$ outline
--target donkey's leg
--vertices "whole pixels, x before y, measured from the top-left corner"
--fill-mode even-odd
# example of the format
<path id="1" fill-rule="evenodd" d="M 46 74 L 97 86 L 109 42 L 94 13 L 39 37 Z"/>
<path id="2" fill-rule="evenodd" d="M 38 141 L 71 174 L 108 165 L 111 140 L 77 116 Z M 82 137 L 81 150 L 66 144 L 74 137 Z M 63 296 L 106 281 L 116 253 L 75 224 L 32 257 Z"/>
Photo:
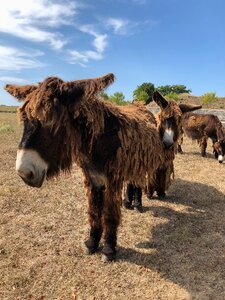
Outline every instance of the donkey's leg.
<path id="1" fill-rule="evenodd" d="M 102 259 L 105 262 L 114 260 L 116 253 L 117 233 L 117 229 L 120 222 L 121 211 L 120 208 L 120 198 L 117 193 L 112 191 L 113 190 L 107 190 L 105 194 L 105 200 L 102 220 L 103 224 L 104 232 L 104 246 L 102 250 L 103 254 Z"/>
<path id="2" fill-rule="evenodd" d="M 159 198 L 164 198 L 166 194 L 165 192 L 166 190 L 166 181 L 167 177 L 166 170 L 167 172 L 166 168 L 161 168 L 163 169 L 159 169 L 157 170 L 156 179 L 156 184 L 155 189 Z"/>
<path id="3" fill-rule="evenodd" d="M 153 183 L 150 184 L 148 183 L 145 189 L 145 193 L 148 199 L 150 200 L 152 197 L 154 193 L 155 189 L 155 187 Z"/>
<path id="4" fill-rule="evenodd" d="M 88 193 L 89 207 L 89 220 L 91 228 L 90 230 L 90 234 L 88 240 L 84 241 L 87 248 L 87 254 L 91 254 L 95 252 L 96 252 L 97 248 L 98 248 L 102 233 L 102 224 L 101 220 L 103 207 L 104 200 L 103 196 L 104 192 L 104 187 L 98 187 L 92 186 L 89 191 Z"/>
<path id="5" fill-rule="evenodd" d="M 183 154 L 184 153 L 180 144 L 179 145 L 178 143 L 177 148 L 178 153 Z"/>
<path id="6" fill-rule="evenodd" d="M 216 159 L 218 159 L 218 157 L 219 155 L 217 150 L 215 146 L 216 142 L 216 140 L 212 140 L 213 144 L 212 146 L 213 148 L 213 152 Z"/>
<path id="7" fill-rule="evenodd" d="M 142 203 L 142 191 L 141 187 L 135 187 L 134 190 L 134 206 L 135 210 L 137 210 L 139 212 L 143 212 Z"/>
<path id="8" fill-rule="evenodd" d="M 207 136 L 203 136 L 200 141 L 201 155 L 203 157 L 207 156 L 206 155 L 207 141 Z"/>
<path id="9" fill-rule="evenodd" d="M 125 198 L 123 202 L 123 206 L 128 209 L 131 209 L 132 207 L 132 203 L 134 195 L 134 188 L 133 184 L 129 183 L 128 183 L 126 187 Z"/>
<path id="10" fill-rule="evenodd" d="M 183 143 L 183 135 L 179 138 L 178 139 L 177 149 L 178 153 L 183 154 L 183 151 L 181 146 Z"/>

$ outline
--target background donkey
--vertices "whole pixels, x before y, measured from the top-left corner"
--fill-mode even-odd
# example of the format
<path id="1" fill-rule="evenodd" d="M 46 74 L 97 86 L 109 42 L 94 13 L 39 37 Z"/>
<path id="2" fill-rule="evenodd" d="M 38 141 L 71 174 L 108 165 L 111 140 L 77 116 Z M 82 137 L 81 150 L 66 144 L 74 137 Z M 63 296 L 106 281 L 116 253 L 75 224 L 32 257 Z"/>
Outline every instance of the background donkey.
<path id="1" fill-rule="evenodd" d="M 168 189 L 170 185 L 172 177 L 174 173 L 174 168 L 173 161 L 175 157 L 175 153 L 177 152 L 177 143 L 182 133 L 181 124 L 181 118 L 182 114 L 191 111 L 201 108 L 201 106 L 193 106 L 182 104 L 178 104 L 173 101 L 167 101 L 158 91 L 154 91 L 152 99 L 160 106 L 161 110 L 155 117 L 156 125 L 163 143 L 163 162 L 156 171 L 154 175 L 154 180 L 148 185 L 147 190 L 147 195 L 150 199 L 152 197 L 154 192 L 156 191 L 159 198 L 165 197 L 165 193 Z M 125 208 L 131 209 L 134 202 L 134 208 L 140 212 L 142 211 L 142 191 L 140 187 L 135 187 L 131 182 L 127 184 L 125 198 L 123 202 Z"/>
<path id="2" fill-rule="evenodd" d="M 20 100 L 25 100 L 19 111 L 19 116 L 24 124 L 24 130 L 17 154 L 16 171 L 26 184 L 35 187 L 41 187 L 45 180 L 57 175 L 62 171 L 70 171 L 75 161 L 83 171 L 89 204 L 90 235 L 85 243 L 88 253 L 92 254 L 97 250 L 102 234 L 104 238 L 103 259 L 105 261 L 114 259 L 116 253 L 117 229 L 120 221 L 121 197 L 123 183 L 131 180 L 136 185 L 142 187 L 151 182 L 155 172 L 162 163 L 163 159 L 163 146 L 157 128 L 147 121 L 155 117 L 143 106 L 133 106 L 124 110 L 100 99 L 95 95 L 114 81 L 114 74 L 109 74 L 99 78 L 67 82 L 55 77 L 48 78 L 37 85 L 23 86 L 6 85 L 6 90 Z"/>
<path id="3" fill-rule="evenodd" d="M 220 121 L 217 116 L 210 114 L 203 115 L 192 113 L 187 113 L 182 116 L 182 128 L 185 134 L 190 138 L 194 140 L 197 140 L 201 150 L 201 156 L 204 157 L 206 156 L 207 141 L 209 137 L 212 140 L 214 152 L 216 157 L 221 164 L 225 153 L 225 135 L 223 127 Z M 183 152 L 181 147 L 182 143 L 182 139 L 179 143 L 178 151 L 181 153 Z"/>

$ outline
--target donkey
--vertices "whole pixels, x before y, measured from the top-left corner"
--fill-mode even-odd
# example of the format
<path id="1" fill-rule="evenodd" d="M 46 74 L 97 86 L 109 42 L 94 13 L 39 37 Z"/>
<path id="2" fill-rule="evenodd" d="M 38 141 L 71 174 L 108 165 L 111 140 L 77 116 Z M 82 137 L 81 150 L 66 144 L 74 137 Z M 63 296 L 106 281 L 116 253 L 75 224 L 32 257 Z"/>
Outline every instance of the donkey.
<path id="1" fill-rule="evenodd" d="M 173 101 L 168 101 L 157 91 L 155 91 L 151 99 L 157 103 L 161 110 L 155 117 L 154 124 L 156 124 L 161 139 L 163 144 L 163 162 L 156 171 L 154 175 L 154 179 L 152 183 L 148 186 L 146 191 L 148 198 L 152 197 L 154 192 L 156 191 L 159 198 L 165 197 L 165 193 L 169 186 L 171 182 L 171 177 L 174 173 L 173 161 L 175 158 L 175 154 L 177 151 L 177 143 L 182 133 L 181 124 L 181 120 L 182 114 L 188 112 L 201 108 L 201 106 L 193 106 L 182 104 L 177 104 Z M 125 208 L 131 209 L 134 202 L 134 207 L 137 211 L 142 212 L 142 189 L 139 187 L 135 187 L 131 182 L 127 184 L 125 195 L 125 198 L 123 202 Z"/>
<path id="2" fill-rule="evenodd" d="M 137 186 L 144 187 L 152 182 L 155 172 L 163 162 L 163 145 L 158 130 L 149 120 L 153 120 L 154 116 L 143 106 L 134 106 L 124 109 L 113 105 L 99 98 L 98 93 L 114 81 L 114 75 L 110 74 L 97 78 L 66 82 L 56 77 L 49 77 L 39 84 L 23 86 L 6 85 L 5 89 L 19 100 L 24 100 L 18 112 L 20 120 L 24 123 L 24 129 L 18 149 L 16 163 L 16 172 L 27 185 L 34 187 L 41 187 L 45 179 L 49 179 L 63 171 L 70 171 L 74 162 L 81 168 L 84 176 L 84 183 L 86 188 L 89 205 L 89 217 L 90 227 L 89 238 L 85 241 L 86 251 L 90 255 L 97 251 L 102 235 L 104 239 L 104 245 L 102 251 L 102 261 L 110 261 L 116 258 L 117 230 L 120 222 L 121 212 L 121 195 L 124 182 L 132 181 Z"/>
<path id="3" fill-rule="evenodd" d="M 222 124 L 216 115 L 209 114 L 203 115 L 191 113 L 187 113 L 182 116 L 182 128 L 184 133 L 190 138 L 194 140 L 197 140 L 201 150 L 201 157 L 205 157 L 206 155 L 207 141 L 209 137 L 212 140 L 215 157 L 221 164 L 223 161 L 223 157 L 225 154 L 225 135 Z M 181 147 L 182 141 L 178 145 L 178 152 L 182 153 L 183 152 Z"/>

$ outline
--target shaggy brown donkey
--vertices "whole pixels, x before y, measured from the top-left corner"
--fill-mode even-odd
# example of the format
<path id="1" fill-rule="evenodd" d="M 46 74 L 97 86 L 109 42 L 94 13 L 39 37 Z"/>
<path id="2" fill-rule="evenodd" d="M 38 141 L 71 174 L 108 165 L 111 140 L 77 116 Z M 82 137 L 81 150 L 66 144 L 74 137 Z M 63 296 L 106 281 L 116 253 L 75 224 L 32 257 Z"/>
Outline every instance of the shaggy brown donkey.
<path id="1" fill-rule="evenodd" d="M 201 151 L 201 156 L 205 158 L 206 154 L 207 142 L 208 138 L 212 139 L 215 156 L 221 164 L 225 153 L 225 135 L 222 124 L 216 115 L 209 114 L 203 115 L 191 113 L 187 113 L 182 116 L 182 128 L 185 134 L 190 138 L 198 141 Z M 181 149 L 182 140 L 179 144 L 178 151 L 182 153 L 182 147 Z"/>
<path id="2" fill-rule="evenodd" d="M 171 177 L 174 173 L 174 167 L 173 162 L 177 148 L 177 142 L 180 137 L 182 133 L 181 126 L 181 117 L 183 113 L 201 108 L 201 106 L 191 106 L 183 104 L 179 105 L 172 101 L 167 101 L 159 92 L 155 91 L 152 98 L 159 106 L 162 110 L 155 116 L 155 120 L 152 123 L 156 124 L 158 130 L 163 144 L 163 162 L 156 171 L 153 182 L 148 186 L 147 190 L 147 194 L 150 199 L 152 197 L 154 192 L 156 191 L 159 198 L 165 197 L 165 193 L 168 189 L 171 182 Z M 124 203 L 125 208 L 132 208 L 132 202 L 134 203 L 134 207 L 137 211 L 142 212 L 142 191 L 140 187 L 136 187 L 131 183 L 129 183 L 126 188 L 126 191 Z"/>
<path id="3" fill-rule="evenodd" d="M 123 183 L 131 180 L 137 186 L 143 187 L 151 183 L 154 173 L 163 162 L 163 146 L 157 128 L 147 121 L 155 117 L 142 106 L 133 106 L 126 109 L 117 107 L 98 98 L 97 94 L 104 88 L 114 81 L 114 74 L 109 74 L 99 78 L 65 82 L 59 78 L 51 77 L 36 85 L 22 86 L 6 85 L 6 90 L 20 100 L 24 100 L 23 104 L 19 110 L 19 116 L 24 124 L 24 130 L 17 154 L 16 171 L 26 184 L 35 187 L 40 187 L 45 180 L 57 175 L 62 171 L 70 171 L 74 162 L 78 164 L 83 171 L 89 204 L 90 235 L 85 244 L 89 254 L 97 251 L 102 234 L 104 238 L 103 257 L 105 261 L 114 259 L 116 251 L 117 231 L 120 220 L 121 198 Z"/>

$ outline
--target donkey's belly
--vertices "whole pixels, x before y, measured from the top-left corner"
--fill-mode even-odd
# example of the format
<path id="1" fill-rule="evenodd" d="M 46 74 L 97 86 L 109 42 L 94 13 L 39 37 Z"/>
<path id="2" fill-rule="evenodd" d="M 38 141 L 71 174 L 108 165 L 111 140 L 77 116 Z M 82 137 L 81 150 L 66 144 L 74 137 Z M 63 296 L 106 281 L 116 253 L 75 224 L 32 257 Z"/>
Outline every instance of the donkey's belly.
<path id="1" fill-rule="evenodd" d="M 194 140 L 196 139 L 200 139 L 203 135 L 203 133 L 197 130 L 190 130 L 184 129 L 184 133 L 190 138 Z"/>

